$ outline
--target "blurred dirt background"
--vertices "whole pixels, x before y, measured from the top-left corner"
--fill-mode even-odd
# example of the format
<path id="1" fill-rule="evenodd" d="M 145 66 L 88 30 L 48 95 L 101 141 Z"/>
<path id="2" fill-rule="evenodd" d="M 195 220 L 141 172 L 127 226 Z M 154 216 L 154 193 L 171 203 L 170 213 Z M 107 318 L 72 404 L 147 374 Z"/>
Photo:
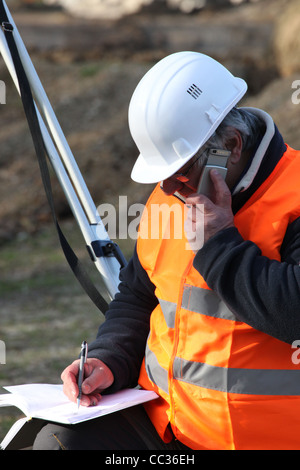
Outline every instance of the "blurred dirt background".
<path id="1" fill-rule="evenodd" d="M 207 0 L 204 7 L 187 14 L 178 9 L 169 9 L 163 1 L 153 2 L 133 14 L 114 19 L 82 19 L 59 7 L 43 5 L 41 1 L 7 0 L 8 5 L 96 205 L 107 203 L 118 205 L 119 195 L 128 195 L 128 204 L 145 201 L 152 187 L 134 184 L 130 179 L 131 168 L 138 154 L 128 129 L 127 110 L 131 95 L 138 81 L 156 61 L 170 53 L 182 50 L 195 50 L 212 56 L 248 82 L 249 91 L 242 105 L 261 107 L 271 114 L 287 142 L 295 148 L 300 148 L 300 92 L 300 59 L 300 0 L 263 0 L 234 2 Z M 81 340 L 93 338 L 99 322 L 99 314 L 77 285 L 62 255 L 56 239 L 31 139 L 20 100 L 4 63 L 0 57 L 0 79 L 6 83 L 6 103 L 0 106 L 0 339 L 6 342 L 8 363 L 0 366 L 0 386 L 15 383 L 43 381 L 58 382 L 61 369 L 77 356 Z M 85 250 L 62 191 L 54 176 L 53 183 L 57 212 L 79 254 L 84 258 Z M 0 438 L 10 425 L 15 412 L 0 410 Z M 129 258 L 132 248 L 132 243 L 122 241 L 122 248 Z"/>
<path id="2" fill-rule="evenodd" d="M 115 21 L 103 20 L 82 20 L 58 9 L 35 7 L 36 2 L 12 0 L 11 9 L 17 26 L 91 193 L 96 205 L 105 202 L 117 203 L 119 194 L 128 195 L 130 202 L 143 202 L 150 189 L 130 182 L 130 171 L 137 155 L 137 151 L 129 133 L 127 122 L 127 111 L 130 97 L 138 81 L 153 63 L 169 53 L 181 50 L 195 50 L 211 55 L 248 82 L 249 92 L 244 103 L 263 108 L 271 113 L 288 144 L 300 147 L 299 122 L 299 106 L 292 103 L 292 83 L 300 77 L 300 0 L 265 0 L 220 8 L 205 8 L 192 14 L 184 14 L 180 11 L 164 9 L 158 2 L 134 15 L 129 15 Z M 34 233 L 50 220 L 31 140 L 19 98 L 2 60 L 0 64 L 0 77 L 7 85 L 7 103 L 0 108 L 0 242 L 5 242 L 21 232 Z M 57 209 L 62 218 L 69 215 L 68 206 L 54 179 Z"/>

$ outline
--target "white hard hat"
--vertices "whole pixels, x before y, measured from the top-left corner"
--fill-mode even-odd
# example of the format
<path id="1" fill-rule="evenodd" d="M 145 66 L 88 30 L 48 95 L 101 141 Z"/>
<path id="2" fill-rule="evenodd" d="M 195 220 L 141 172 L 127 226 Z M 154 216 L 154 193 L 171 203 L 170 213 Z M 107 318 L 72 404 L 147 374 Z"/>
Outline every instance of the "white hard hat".
<path id="1" fill-rule="evenodd" d="M 246 81 L 235 77 L 223 66 L 213 59 L 203 54 L 195 52 L 179 52 L 170 55 L 160 61 L 146 73 L 137 86 L 130 101 L 129 110 L 129 126 L 131 134 L 139 150 L 140 154 L 133 168 L 131 176 L 134 181 L 142 183 L 155 183 L 169 177 L 180 169 L 198 150 L 210 137 L 227 114 L 242 97 L 247 89 Z"/>

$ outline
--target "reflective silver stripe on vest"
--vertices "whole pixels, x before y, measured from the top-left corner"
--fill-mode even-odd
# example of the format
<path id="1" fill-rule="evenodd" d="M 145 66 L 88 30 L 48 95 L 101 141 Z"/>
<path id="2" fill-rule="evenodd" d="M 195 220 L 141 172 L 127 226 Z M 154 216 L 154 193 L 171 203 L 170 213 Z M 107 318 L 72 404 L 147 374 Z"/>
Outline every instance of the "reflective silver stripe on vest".
<path id="1" fill-rule="evenodd" d="M 182 299 L 182 303 L 181 307 L 188 310 L 198 313 L 213 317 L 225 319 L 230 320 L 236 320 L 235 316 L 228 308 L 223 301 L 219 298 L 217 294 L 210 290 L 197 287 L 189 285 L 185 285 L 183 294 Z"/>
<path id="2" fill-rule="evenodd" d="M 160 299 L 158 299 L 164 316 L 164 318 L 169 329 L 170 328 L 174 328 L 175 324 L 175 316 L 176 312 L 177 304 L 175 303 Z"/>
<path id="3" fill-rule="evenodd" d="M 186 360 L 176 357 L 173 364 L 173 378 L 182 381 L 204 388 L 222 392 L 252 395 L 291 396 L 300 396 L 300 370 L 287 370 L 228 368 L 218 367 Z M 209 290 L 187 285 L 185 285 L 183 294 L 181 307 L 197 313 L 224 319 L 235 320 L 235 317 L 215 293 Z M 161 367 L 155 355 L 147 346 L 145 359 L 147 372 L 150 379 L 163 390 L 168 393 L 168 371 Z M 168 328 L 174 328 L 175 322 L 176 304 L 169 301 L 159 300 Z"/>
<path id="4" fill-rule="evenodd" d="M 285 370 L 255 369 L 227 368 L 212 366 L 207 364 L 184 360 L 180 358 L 176 357 L 173 364 L 173 378 L 200 387 L 227 393 L 232 393 L 252 395 L 291 396 L 300 396 L 300 370 Z M 168 372 L 160 366 L 154 353 L 147 346 L 146 353 L 146 367 L 149 378 L 159 387 L 168 393 Z"/>
<path id="5" fill-rule="evenodd" d="M 149 348 L 147 343 L 145 354 L 145 363 L 147 374 L 150 380 L 158 386 L 167 393 L 169 393 L 168 388 L 168 371 L 161 366 L 158 361 L 155 355 Z"/>
<path id="6" fill-rule="evenodd" d="M 174 359 L 173 370 L 173 377 L 179 380 L 190 383 L 194 385 L 223 392 L 253 395 L 267 395 L 278 396 L 283 395 L 287 396 L 294 395 L 300 395 L 300 370 L 245 369 L 237 368 L 226 368 L 213 366 L 206 364 L 184 360 L 178 357 Z"/>
<path id="7" fill-rule="evenodd" d="M 236 321 L 236 317 L 228 308 L 222 300 L 213 291 L 189 285 L 185 285 L 184 288 L 181 307 L 190 311 L 212 317 L 235 321 Z M 175 325 L 176 303 L 160 299 L 159 301 L 168 328 L 174 328 Z"/>

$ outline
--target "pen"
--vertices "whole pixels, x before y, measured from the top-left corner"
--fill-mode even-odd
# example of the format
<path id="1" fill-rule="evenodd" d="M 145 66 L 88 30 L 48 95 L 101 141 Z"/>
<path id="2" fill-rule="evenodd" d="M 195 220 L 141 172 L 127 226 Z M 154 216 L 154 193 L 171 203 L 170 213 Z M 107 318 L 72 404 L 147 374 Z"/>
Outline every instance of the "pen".
<path id="1" fill-rule="evenodd" d="M 78 383 L 79 393 L 77 399 L 77 408 L 79 409 L 81 399 L 82 391 L 82 385 L 84 377 L 84 365 L 86 361 L 87 358 L 88 346 L 86 341 L 83 341 L 81 346 L 80 361 L 79 368 Z"/>

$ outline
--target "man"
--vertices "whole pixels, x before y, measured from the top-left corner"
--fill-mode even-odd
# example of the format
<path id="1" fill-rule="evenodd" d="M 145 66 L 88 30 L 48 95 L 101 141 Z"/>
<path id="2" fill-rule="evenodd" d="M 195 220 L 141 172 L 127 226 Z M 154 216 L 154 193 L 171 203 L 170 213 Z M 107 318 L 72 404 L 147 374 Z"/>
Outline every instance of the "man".
<path id="1" fill-rule="evenodd" d="M 222 65 L 201 53 L 181 52 L 167 57 L 154 66 L 140 82 L 131 100 L 129 111 L 130 131 L 141 153 L 132 172 L 133 179 L 142 183 L 160 182 L 150 196 L 140 226 L 140 234 L 133 257 L 121 274 L 120 290 L 106 314 L 106 321 L 100 326 L 97 338 L 90 346 L 83 391 L 82 405 L 88 406 L 98 403 L 102 394 L 139 384 L 144 388 L 155 390 L 160 397 L 142 406 L 73 427 L 45 426 L 36 440 L 35 448 L 124 449 L 300 449 L 300 373 L 298 365 L 293 363 L 291 343 L 300 338 L 299 305 L 300 283 L 300 153 L 286 145 L 269 115 L 262 110 L 235 107 L 246 91 L 246 82 L 232 76 Z M 177 203 L 187 216 L 172 228 L 165 222 L 160 223 L 158 236 L 149 236 L 154 207 L 172 208 Z M 219 170 L 210 170 L 209 177 L 214 189 L 208 197 L 198 192 L 198 184 L 210 159 L 220 153 Z M 62 374 L 65 394 L 76 402 L 78 365 L 76 360 Z M 177 236 L 179 225 L 185 229 L 181 237 Z M 222 176 L 224 167 L 228 169 L 225 181 Z"/>

